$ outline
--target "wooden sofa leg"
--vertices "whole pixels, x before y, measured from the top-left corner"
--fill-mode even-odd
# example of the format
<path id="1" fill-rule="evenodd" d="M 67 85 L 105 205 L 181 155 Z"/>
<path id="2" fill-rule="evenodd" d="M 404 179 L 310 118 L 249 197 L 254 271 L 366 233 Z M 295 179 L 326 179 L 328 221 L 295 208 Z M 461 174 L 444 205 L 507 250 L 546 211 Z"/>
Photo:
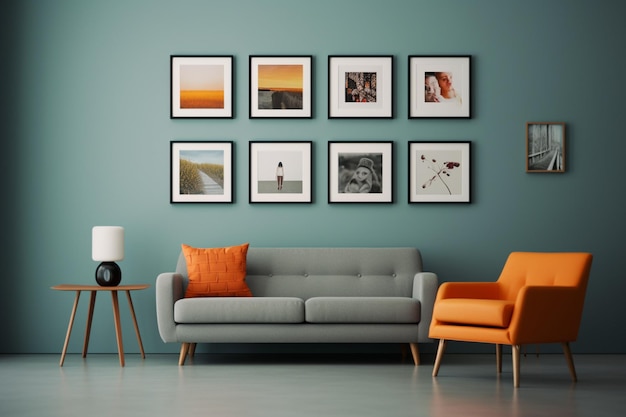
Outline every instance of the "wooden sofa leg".
<path id="1" fill-rule="evenodd" d="M 518 388 L 520 384 L 520 355 L 521 345 L 512 345 L 512 354 L 513 372 L 513 376 L 514 388 Z"/>
<path id="2" fill-rule="evenodd" d="M 447 343 L 448 342 L 444 339 L 440 339 L 437 352 L 433 370 L 432 376 L 435 377 L 437 376 L 439 368 L 441 364 L 441 362 Z"/>
<path id="3" fill-rule="evenodd" d="M 188 353 L 188 357 L 192 358 L 194 357 L 197 344 L 198 343 L 190 343 L 190 345 Z"/>
<path id="4" fill-rule="evenodd" d="M 186 343 L 186 342 L 181 344 L 181 347 L 179 359 L 179 366 L 183 366 L 189 350 L 191 343 Z"/>
<path id="5" fill-rule="evenodd" d="M 415 366 L 416 366 L 420 365 L 420 361 L 418 344 L 416 343 L 410 343 L 410 347 L 413 359 Z"/>
<path id="6" fill-rule="evenodd" d="M 569 370 L 573 382 L 577 382 L 577 377 L 574 364 L 572 355 L 570 347 L 568 342 L 564 342 L 563 341 L 562 346 Z"/>

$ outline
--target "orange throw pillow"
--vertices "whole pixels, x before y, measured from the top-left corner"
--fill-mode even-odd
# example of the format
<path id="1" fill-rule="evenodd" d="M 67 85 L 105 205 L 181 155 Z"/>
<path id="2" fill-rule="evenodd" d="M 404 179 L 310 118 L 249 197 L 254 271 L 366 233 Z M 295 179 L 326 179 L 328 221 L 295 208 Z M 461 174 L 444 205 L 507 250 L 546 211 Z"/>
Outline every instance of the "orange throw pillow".
<path id="1" fill-rule="evenodd" d="M 242 245 L 222 248 L 196 248 L 183 244 L 182 248 L 187 264 L 189 283 L 185 293 L 185 297 L 251 297 L 252 293 L 245 282 L 246 272 L 246 257 L 249 244 L 247 243 Z"/>

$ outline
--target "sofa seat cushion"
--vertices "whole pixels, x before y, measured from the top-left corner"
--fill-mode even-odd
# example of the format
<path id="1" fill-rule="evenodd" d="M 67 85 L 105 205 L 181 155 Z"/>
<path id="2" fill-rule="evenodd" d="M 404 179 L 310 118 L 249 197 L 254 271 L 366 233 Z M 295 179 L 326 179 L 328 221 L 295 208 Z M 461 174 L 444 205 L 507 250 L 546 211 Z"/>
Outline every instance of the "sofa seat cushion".
<path id="1" fill-rule="evenodd" d="M 442 322 L 470 325 L 499 327 L 504 328 L 509 326 L 514 306 L 513 302 L 505 300 L 475 299 L 452 298 L 448 299 L 438 300 L 435 305 L 433 313 L 433 318 Z"/>
<path id="2" fill-rule="evenodd" d="M 201 298 L 185 298 L 177 301 L 174 306 L 174 321 L 178 323 L 193 323 L 197 324 L 204 323 L 302 323 L 304 319 L 304 301 L 298 298 L 286 297 L 235 297 L 231 298 L 217 297 L 203 297 Z"/>
<path id="3" fill-rule="evenodd" d="M 418 323 L 420 319 L 420 303 L 417 299 L 405 297 L 315 297 L 307 300 L 305 304 L 305 320 L 310 323 Z"/>

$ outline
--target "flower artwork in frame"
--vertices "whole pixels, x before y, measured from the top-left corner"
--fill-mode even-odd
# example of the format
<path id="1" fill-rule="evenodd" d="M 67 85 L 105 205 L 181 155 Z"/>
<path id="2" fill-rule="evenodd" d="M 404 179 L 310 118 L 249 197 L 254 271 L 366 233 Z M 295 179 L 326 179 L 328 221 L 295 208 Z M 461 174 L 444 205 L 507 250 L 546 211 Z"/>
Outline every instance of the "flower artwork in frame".
<path id="1" fill-rule="evenodd" d="M 471 118 L 471 56 L 409 56 L 408 72 L 409 76 L 409 101 L 408 118 Z"/>
<path id="2" fill-rule="evenodd" d="M 249 118 L 312 118 L 312 56 L 249 56 L 249 63 L 250 78 L 249 85 L 250 103 Z"/>
<path id="3" fill-rule="evenodd" d="M 220 142 L 204 141 L 172 141 L 170 145 L 171 161 L 171 203 L 232 203 L 233 199 L 233 141 Z"/>
<path id="4" fill-rule="evenodd" d="M 408 199 L 409 203 L 428 203 L 432 202 L 453 203 L 470 203 L 470 181 L 471 163 L 470 154 L 471 142 L 423 142 L 411 141 L 409 145 L 409 194 Z"/>
<path id="5" fill-rule="evenodd" d="M 312 141 L 281 142 L 259 141 L 249 141 L 249 203 L 312 203 Z"/>
<path id="6" fill-rule="evenodd" d="M 328 143 L 328 203 L 393 203 L 393 141 L 372 142 L 338 141 Z"/>
<path id="7" fill-rule="evenodd" d="M 530 122 L 526 124 L 526 172 L 535 173 L 561 173 L 565 172 L 565 123 L 559 122 Z"/>
<path id="8" fill-rule="evenodd" d="M 393 56 L 328 56 L 328 118 L 393 118 Z"/>
<path id="9" fill-rule="evenodd" d="M 233 56 L 171 56 L 171 89 L 170 118 L 233 118 Z"/>

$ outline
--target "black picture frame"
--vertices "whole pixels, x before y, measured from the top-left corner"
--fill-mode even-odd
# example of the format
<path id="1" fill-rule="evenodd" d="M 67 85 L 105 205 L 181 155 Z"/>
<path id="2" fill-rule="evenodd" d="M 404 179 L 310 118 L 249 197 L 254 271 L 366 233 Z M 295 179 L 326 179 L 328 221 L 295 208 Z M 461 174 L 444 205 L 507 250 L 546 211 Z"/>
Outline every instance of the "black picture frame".
<path id="1" fill-rule="evenodd" d="M 170 55 L 170 118 L 174 119 L 181 118 L 234 118 L 234 57 L 230 55 L 221 56 L 181 55 Z"/>
<path id="2" fill-rule="evenodd" d="M 471 141 L 409 141 L 408 162 L 409 172 L 408 203 L 471 203 Z"/>
<path id="3" fill-rule="evenodd" d="M 377 118 L 390 119 L 394 117 L 394 55 L 355 56 L 351 55 L 330 55 L 328 59 L 328 118 Z"/>
<path id="4" fill-rule="evenodd" d="M 394 141 L 329 141 L 328 146 L 328 203 L 394 203 L 393 165 L 394 155 Z M 360 176 L 359 171 L 363 171 L 364 175 Z"/>
<path id="5" fill-rule="evenodd" d="M 234 146 L 232 141 L 170 141 L 170 203 L 232 203 L 234 192 L 233 170 L 234 152 Z"/>
<path id="6" fill-rule="evenodd" d="M 313 55 L 281 55 L 277 56 L 261 55 L 250 55 L 249 60 L 249 118 L 313 118 Z"/>
<path id="7" fill-rule="evenodd" d="M 471 118 L 472 88 L 471 65 L 472 59 L 471 55 L 454 55 L 450 56 L 438 55 L 429 56 L 419 55 L 410 55 L 408 61 L 409 88 L 408 95 L 408 119 L 423 118 Z"/>
<path id="8" fill-rule="evenodd" d="M 249 141 L 249 203 L 312 203 L 312 174 L 313 158 L 312 149 L 313 145 L 312 141 Z"/>

